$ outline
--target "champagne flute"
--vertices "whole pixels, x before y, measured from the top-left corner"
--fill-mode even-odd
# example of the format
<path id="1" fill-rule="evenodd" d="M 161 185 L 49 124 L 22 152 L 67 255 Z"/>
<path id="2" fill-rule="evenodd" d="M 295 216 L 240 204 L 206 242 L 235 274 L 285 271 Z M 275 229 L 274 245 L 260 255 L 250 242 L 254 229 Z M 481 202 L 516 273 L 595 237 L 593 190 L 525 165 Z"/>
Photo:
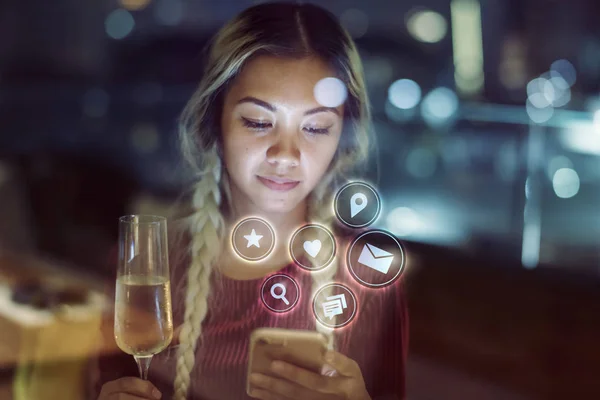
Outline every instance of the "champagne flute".
<path id="1" fill-rule="evenodd" d="M 166 218 L 152 215 L 130 215 L 119 218 L 119 253 L 116 286 L 114 334 L 118 347 L 126 353 L 133 355 L 137 364 L 141 378 L 147 380 L 148 369 L 153 356 L 166 348 L 172 340 L 173 330 L 167 240 Z"/>

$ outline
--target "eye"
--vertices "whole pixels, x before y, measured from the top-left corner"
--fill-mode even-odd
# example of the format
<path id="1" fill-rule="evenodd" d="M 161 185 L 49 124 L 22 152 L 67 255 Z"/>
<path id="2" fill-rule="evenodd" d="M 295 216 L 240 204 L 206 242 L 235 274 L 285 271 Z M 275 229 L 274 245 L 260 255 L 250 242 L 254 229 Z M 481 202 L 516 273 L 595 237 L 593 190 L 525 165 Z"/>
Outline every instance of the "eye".
<path id="1" fill-rule="evenodd" d="M 242 118 L 243 125 L 251 130 L 256 131 L 262 131 L 271 127 L 272 125 L 271 123 L 263 122 L 258 122 L 254 121 L 244 118 Z"/>
<path id="2" fill-rule="evenodd" d="M 325 134 L 329 134 L 329 128 L 322 128 L 310 127 L 306 127 L 305 130 L 306 131 L 311 134 L 316 135 Z"/>

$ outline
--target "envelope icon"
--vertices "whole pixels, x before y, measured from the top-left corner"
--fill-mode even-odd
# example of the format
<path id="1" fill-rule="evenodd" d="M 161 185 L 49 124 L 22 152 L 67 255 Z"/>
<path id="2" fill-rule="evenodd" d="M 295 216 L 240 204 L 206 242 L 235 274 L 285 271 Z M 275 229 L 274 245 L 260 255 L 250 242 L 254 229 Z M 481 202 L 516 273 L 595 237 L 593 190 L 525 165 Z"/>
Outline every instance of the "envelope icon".
<path id="1" fill-rule="evenodd" d="M 377 247 L 367 243 L 363 248 L 358 261 L 360 263 L 379 272 L 387 274 L 392 263 L 394 255 Z"/>

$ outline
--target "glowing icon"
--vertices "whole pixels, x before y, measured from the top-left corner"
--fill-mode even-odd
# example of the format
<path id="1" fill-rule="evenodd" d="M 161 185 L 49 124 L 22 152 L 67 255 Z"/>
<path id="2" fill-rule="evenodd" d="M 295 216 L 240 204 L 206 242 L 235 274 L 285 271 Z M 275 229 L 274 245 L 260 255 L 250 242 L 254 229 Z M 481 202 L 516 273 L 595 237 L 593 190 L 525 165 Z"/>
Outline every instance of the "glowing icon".
<path id="1" fill-rule="evenodd" d="M 332 262 L 335 256 L 336 250 L 336 241 L 331 232 L 326 228 L 317 224 L 308 224 L 298 229 L 293 235 L 290 240 L 289 248 L 290 254 L 296 265 L 306 270 L 312 271 L 316 271 L 324 268 Z"/>
<path id="2" fill-rule="evenodd" d="M 370 268 L 382 273 L 387 274 L 393 261 L 394 255 L 388 252 L 370 244 L 366 243 L 361 252 L 358 262 Z"/>
<path id="3" fill-rule="evenodd" d="M 354 194 L 351 198 L 350 202 L 351 214 L 351 218 L 353 218 L 359 213 L 366 208 L 368 204 L 368 200 L 365 194 L 359 192 Z M 359 202 L 360 199 L 360 204 Z"/>
<path id="4" fill-rule="evenodd" d="M 270 290 L 271 296 L 275 299 L 281 300 L 287 305 L 291 304 L 288 301 L 285 296 L 286 294 L 286 288 L 283 284 L 279 283 L 277 283 L 272 286 Z M 275 290 L 277 288 L 281 289 L 281 293 L 277 294 Z"/>
<path id="5" fill-rule="evenodd" d="M 315 258 L 319 253 L 321 249 L 322 245 L 321 241 L 317 239 L 317 240 L 310 241 L 306 241 L 303 243 L 303 247 L 307 254 L 308 253 L 311 257 Z"/>
<path id="6" fill-rule="evenodd" d="M 363 182 L 350 182 L 343 186 L 337 193 L 334 200 L 334 207 L 337 218 L 344 224 L 352 228 L 359 228 L 368 226 L 377 220 L 381 210 L 381 200 L 376 190 L 368 184 Z"/>
<path id="7" fill-rule="evenodd" d="M 276 274 L 267 278 L 263 283 L 260 290 L 260 297 L 265 307 L 274 312 L 279 313 L 283 313 L 289 311 L 297 305 L 300 295 L 300 289 L 297 282 L 292 278 L 284 274 Z"/>
<path id="8" fill-rule="evenodd" d="M 373 230 L 363 233 L 354 240 L 348 249 L 346 260 L 349 271 L 358 282 L 369 287 L 384 287 L 396 281 L 403 274 L 406 259 L 402 245 L 393 234 L 382 230 Z"/>
<path id="9" fill-rule="evenodd" d="M 259 240 L 264 236 L 260 235 L 257 235 L 254 228 L 252 231 L 250 235 L 244 235 L 244 238 L 248 241 L 247 246 L 248 249 L 251 246 L 255 246 L 258 248 L 260 248 Z"/>
<path id="10" fill-rule="evenodd" d="M 231 244 L 236 254 L 245 260 L 255 262 L 263 259 L 269 256 L 272 252 L 275 246 L 276 239 L 274 229 L 264 220 L 259 218 L 251 217 L 239 222 L 234 228 L 231 234 Z"/>
<path id="11" fill-rule="evenodd" d="M 346 299 L 344 294 L 338 294 L 340 295 L 330 296 L 325 299 L 329 301 L 327 301 L 322 303 L 322 308 L 326 318 L 327 316 L 330 320 L 337 315 L 342 315 L 344 311 L 343 310 L 347 308 L 347 304 Z"/>
<path id="12" fill-rule="evenodd" d="M 347 325 L 352 321 L 356 314 L 358 306 L 356 297 L 352 291 L 347 287 L 343 285 L 335 283 L 330 283 L 320 288 L 313 297 L 312 306 L 314 315 L 319 323 L 329 328 L 339 328 Z"/>

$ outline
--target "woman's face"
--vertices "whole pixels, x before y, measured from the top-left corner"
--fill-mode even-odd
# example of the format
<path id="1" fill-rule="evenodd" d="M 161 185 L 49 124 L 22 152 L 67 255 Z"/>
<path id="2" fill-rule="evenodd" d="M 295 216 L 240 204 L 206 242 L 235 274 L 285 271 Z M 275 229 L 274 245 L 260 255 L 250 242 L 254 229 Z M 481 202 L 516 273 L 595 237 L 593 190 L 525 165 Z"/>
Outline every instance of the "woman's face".
<path id="1" fill-rule="evenodd" d="M 289 212 L 299 205 L 316 186 L 329 166 L 339 143 L 343 121 L 343 104 L 335 108 L 324 107 L 315 100 L 314 86 L 323 78 L 335 76 L 332 70 L 318 58 L 293 59 L 279 58 L 272 56 L 259 56 L 248 62 L 234 81 L 225 96 L 221 123 L 224 149 L 224 162 L 230 177 L 232 195 L 236 204 L 249 203 L 250 209 L 267 213 Z"/>

